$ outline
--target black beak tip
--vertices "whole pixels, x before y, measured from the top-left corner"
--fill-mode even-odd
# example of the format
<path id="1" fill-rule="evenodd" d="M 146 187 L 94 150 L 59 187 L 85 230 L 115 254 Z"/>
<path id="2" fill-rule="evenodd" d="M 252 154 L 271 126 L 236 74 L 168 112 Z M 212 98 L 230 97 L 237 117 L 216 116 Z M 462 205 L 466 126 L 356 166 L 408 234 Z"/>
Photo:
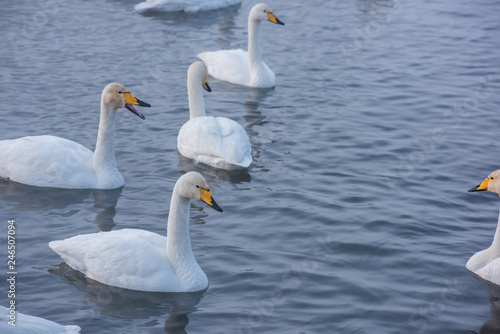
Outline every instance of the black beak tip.
<path id="1" fill-rule="evenodd" d="M 142 101 L 138 99 L 136 99 L 138 103 L 139 106 L 144 107 L 150 107 L 152 106 L 148 103 Z"/>
<path id="2" fill-rule="evenodd" d="M 212 204 L 211 207 L 217 211 L 219 212 L 223 212 L 223 210 L 215 201 L 211 196 L 211 200 Z"/>
<path id="3" fill-rule="evenodd" d="M 468 192 L 477 192 L 487 190 L 485 189 L 478 189 L 479 186 L 475 186 L 477 187 L 474 187 L 468 190 Z"/>

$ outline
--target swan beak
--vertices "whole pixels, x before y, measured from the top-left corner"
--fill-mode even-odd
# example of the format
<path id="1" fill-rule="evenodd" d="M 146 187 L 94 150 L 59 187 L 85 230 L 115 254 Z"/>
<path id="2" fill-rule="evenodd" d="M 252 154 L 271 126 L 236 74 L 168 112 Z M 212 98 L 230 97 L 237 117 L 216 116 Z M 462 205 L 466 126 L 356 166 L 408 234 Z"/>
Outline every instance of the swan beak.
<path id="1" fill-rule="evenodd" d="M 208 78 L 205 78 L 205 79 L 202 84 L 203 88 L 208 92 L 211 92 L 211 88 L 208 83 Z"/>
<path id="2" fill-rule="evenodd" d="M 217 211 L 222 212 L 223 212 L 222 208 L 217 204 L 211 195 L 211 194 L 210 190 L 206 189 L 204 189 L 200 187 L 200 195 L 201 201 L 202 201 Z"/>
<path id="3" fill-rule="evenodd" d="M 468 190 L 468 192 L 472 192 L 483 191 L 487 190 L 488 185 L 491 179 L 490 178 L 486 178 L 481 184 L 475 187 Z"/>
<path id="4" fill-rule="evenodd" d="M 274 14 L 270 12 L 266 12 L 267 16 L 269 21 L 277 24 L 284 25 L 285 25 L 284 23 L 277 18 Z"/>
<path id="5" fill-rule="evenodd" d="M 132 93 L 128 92 L 123 92 L 122 94 L 124 98 L 125 103 L 125 107 L 132 112 L 142 119 L 144 120 L 145 116 L 137 110 L 133 105 L 137 105 L 143 107 L 151 107 L 151 105 L 136 98 Z"/>

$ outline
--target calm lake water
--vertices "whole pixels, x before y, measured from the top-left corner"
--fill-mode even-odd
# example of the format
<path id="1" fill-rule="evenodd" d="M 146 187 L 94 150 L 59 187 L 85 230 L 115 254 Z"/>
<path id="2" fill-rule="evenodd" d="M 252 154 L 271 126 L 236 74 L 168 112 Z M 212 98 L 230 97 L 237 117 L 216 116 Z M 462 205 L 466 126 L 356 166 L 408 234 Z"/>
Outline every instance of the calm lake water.
<path id="1" fill-rule="evenodd" d="M 196 14 L 149 12 L 140 15 L 132 9 L 139 0 L 4 1 L 0 15 L 0 94 L 2 103 L 0 140 L 36 134 L 52 134 L 73 140 L 93 149 L 97 133 L 101 90 L 113 80 L 124 84 L 140 99 L 154 106 L 143 110 L 145 122 L 125 110 L 119 111 L 115 141 L 117 162 L 127 184 L 116 191 L 44 189 L 0 181 L 1 235 L 6 235 L 8 218 L 17 220 L 17 311 L 81 327 L 83 333 L 400 333 L 463 333 L 467 330 L 496 334 L 500 329 L 499 289 L 485 285 L 465 270 L 467 258 L 491 244 L 498 217 L 498 199 L 494 193 L 466 193 L 500 165 L 499 129 L 500 123 L 500 2 L 495 0 L 465 1 L 368 1 L 273 0 L 268 3 L 285 26 L 261 24 L 263 58 L 277 75 L 276 89 L 258 90 L 211 80 L 212 93 L 205 93 L 207 114 L 230 117 L 246 128 L 252 144 L 254 162 L 246 173 L 229 173 L 194 164 L 178 155 L 175 136 L 188 117 L 186 71 L 199 52 L 227 48 L 246 48 L 248 10 L 257 2 L 244 0 L 239 6 Z M 219 213 L 198 202 L 191 209 L 191 237 L 195 256 L 209 278 L 209 290 L 194 294 L 168 294 L 133 292 L 98 284 L 69 269 L 47 245 L 49 241 L 97 231 L 139 228 L 165 235 L 171 192 L 178 176 L 193 169 L 204 174 L 223 213 Z M 7 269 L 6 237 L 1 237 L 2 289 L 0 305 L 8 304 L 5 280 Z"/>

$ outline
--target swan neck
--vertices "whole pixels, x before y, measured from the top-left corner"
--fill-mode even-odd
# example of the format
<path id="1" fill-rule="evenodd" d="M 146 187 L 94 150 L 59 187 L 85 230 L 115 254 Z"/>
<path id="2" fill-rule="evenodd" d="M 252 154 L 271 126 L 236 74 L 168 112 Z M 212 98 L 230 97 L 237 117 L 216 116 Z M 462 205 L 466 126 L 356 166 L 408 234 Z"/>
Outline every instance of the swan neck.
<path id="1" fill-rule="evenodd" d="M 203 89 L 200 80 L 196 80 L 192 77 L 189 77 L 187 86 L 188 92 L 189 103 L 190 119 L 192 119 L 196 117 L 200 117 L 205 116 L 205 109 L 203 93 Z"/>
<path id="2" fill-rule="evenodd" d="M 492 246 L 496 251 L 497 254 L 500 254 L 500 209 L 499 211 L 499 216 L 497 225 L 496 230 L 492 244 Z"/>
<path id="3" fill-rule="evenodd" d="M 116 109 L 106 104 L 101 101 L 101 109 L 99 127 L 96 145 L 93 160 L 94 170 L 99 179 L 99 174 L 111 171 L 118 171 L 115 158 L 114 149 L 114 137 L 115 125 Z"/>
<path id="4" fill-rule="evenodd" d="M 260 47 L 260 21 L 253 19 L 249 17 L 248 24 L 248 48 L 249 64 L 250 68 L 262 66 L 261 52 Z"/>
<path id="5" fill-rule="evenodd" d="M 175 270 L 178 270 L 182 267 L 190 267 L 194 264 L 198 266 L 194 257 L 192 250 L 189 232 L 189 221 L 190 199 L 178 194 L 175 186 L 171 201 L 167 229 L 167 255 L 171 264 Z"/>

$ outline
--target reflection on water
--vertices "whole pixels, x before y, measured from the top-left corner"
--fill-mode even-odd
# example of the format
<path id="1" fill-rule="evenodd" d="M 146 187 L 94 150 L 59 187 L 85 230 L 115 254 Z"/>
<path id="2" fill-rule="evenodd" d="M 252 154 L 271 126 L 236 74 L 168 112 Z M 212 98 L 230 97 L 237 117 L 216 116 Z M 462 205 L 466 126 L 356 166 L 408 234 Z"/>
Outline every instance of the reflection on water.
<path id="1" fill-rule="evenodd" d="M 399 0 L 393 1 L 395 0 L 358 0 L 356 6 L 360 12 L 364 15 L 372 16 L 375 15 L 380 15 L 385 13 L 388 11 L 396 10 L 401 6 L 401 2 Z"/>
<path id="2" fill-rule="evenodd" d="M 85 293 L 86 302 L 82 303 L 91 308 L 91 316 L 89 316 L 89 321 L 94 321 L 96 316 L 104 316 L 122 319 L 143 319 L 148 321 L 142 326 L 148 326 L 152 318 L 158 318 L 159 321 L 166 320 L 163 327 L 166 333 L 173 334 L 186 333 L 185 328 L 189 322 L 188 315 L 196 311 L 196 306 L 202 298 L 206 290 L 190 293 L 170 293 L 148 292 L 128 290 L 102 284 L 86 277 L 80 272 L 72 269 L 64 261 L 56 268 L 47 270 L 52 274 L 60 276 L 64 278 L 66 282 L 72 285 L 78 290 Z"/>
<path id="3" fill-rule="evenodd" d="M 217 184 L 222 181 L 226 181 L 237 184 L 251 181 L 251 176 L 249 172 L 248 168 L 236 170 L 227 170 L 215 168 L 204 164 L 198 163 L 191 159 L 185 157 L 178 153 L 178 168 L 186 173 L 190 171 L 195 171 L 203 175 L 208 178 L 207 182 L 211 183 L 212 180 Z"/>
<path id="4" fill-rule="evenodd" d="M 0 180 L 0 202 L 7 206 L 0 208 L 4 211 L 10 212 L 27 211 L 46 211 L 63 210 L 68 208 L 72 205 L 88 202 L 93 198 L 93 207 L 99 209 L 93 222 L 98 226 L 100 231 L 109 231 L 115 226 L 114 217 L 116 213 L 115 208 L 123 188 L 109 190 L 87 189 L 68 189 L 37 187 L 26 185 L 11 181 L 5 180 Z M 70 211 L 59 215 L 65 216 L 72 215 L 76 212 Z"/>
<path id="5" fill-rule="evenodd" d="M 116 207 L 118 199 L 121 195 L 123 187 L 119 188 L 110 190 L 93 190 L 92 195 L 94 199 L 94 208 L 104 209 L 97 213 L 94 223 L 98 226 L 100 231 L 110 231 L 115 225 L 114 218 L 116 214 Z"/>
<path id="6" fill-rule="evenodd" d="M 265 89 L 259 88 L 249 88 L 246 101 L 244 104 L 245 114 L 243 117 L 247 124 L 245 128 L 249 129 L 266 118 L 266 116 L 263 116 L 259 108 L 259 104 L 264 101 L 266 97 L 274 88 Z"/>
<path id="7" fill-rule="evenodd" d="M 496 334 L 500 333 L 500 286 L 494 284 L 481 278 L 481 277 L 472 272 L 468 271 L 475 279 L 479 281 L 485 286 L 489 293 L 490 309 L 491 316 L 492 318 L 484 322 L 480 329 L 479 334 Z"/>
<path id="8" fill-rule="evenodd" d="M 189 321 L 188 315 L 196 311 L 196 305 L 198 304 L 206 290 L 198 292 L 190 293 L 184 293 L 174 294 L 176 298 L 172 303 L 171 313 L 165 322 L 164 327 L 165 332 L 169 334 L 182 334 L 187 333 L 184 328 L 188 325 Z"/>
<path id="9" fill-rule="evenodd" d="M 82 190 L 64 189 L 54 188 L 36 187 L 22 184 L 15 182 L 1 179 L 0 182 L 0 201 L 9 203 L 7 211 L 33 211 L 55 209 L 66 209 L 70 204 L 81 203 L 90 198 L 91 190 L 87 189 Z"/>

